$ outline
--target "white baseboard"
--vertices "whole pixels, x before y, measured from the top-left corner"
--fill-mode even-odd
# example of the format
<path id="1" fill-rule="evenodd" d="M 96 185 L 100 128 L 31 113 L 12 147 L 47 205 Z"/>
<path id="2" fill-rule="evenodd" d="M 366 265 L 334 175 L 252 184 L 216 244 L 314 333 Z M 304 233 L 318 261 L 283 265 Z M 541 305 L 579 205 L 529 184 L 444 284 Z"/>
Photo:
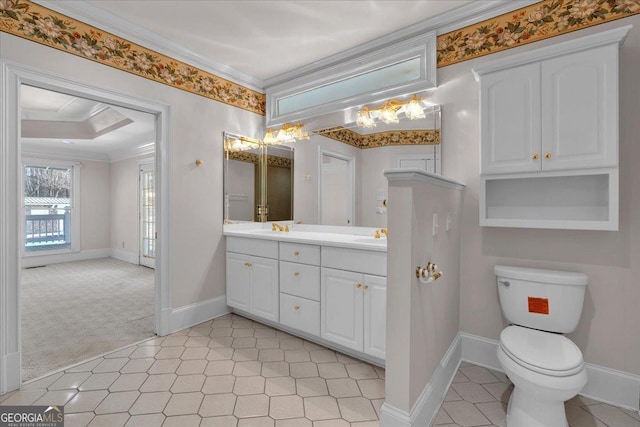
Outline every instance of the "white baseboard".
<path id="1" fill-rule="evenodd" d="M 76 252 L 63 253 L 47 255 L 38 255 L 22 256 L 20 262 L 21 268 L 26 268 L 59 263 L 79 261 L 111 257 L 111 248 L 103 248 L 105 249 L 84 250 Z"/>
<path id="2" fill-rule="evenodd" d="M 181 307 L 172 309 L 170 317 L 170 333 L 176 332 L 223 315 L 230 312 L 226 304 L 226 295 Z"/>
<path id="3" fill-rule="evenodd" d="M 122 250 L 112 248 L 110 251 L 110 257 L 126 262 L 137 265 L 139 264 L 139 258 L 138 254 Z"/>
<path id="4" fill-rule="evenodd" d="M 585 363 L 588 379 L 587 384 L 580 395 L 617 406 L 636 411 L 640 410 L 640 376 L 592 364 Z M 487 367 L 502 372 L 503 370 L 497 358 L 498 341 L 465 333 L 460 333 L 462 340 L 462 360 L 478 365 Z"/>
<path id="5" fill-rule="evenodd" d="M 380 427 L 417 427 L 430 426 L 435 419 L 449 387 L 456 373 L 461 360 L 462 348 L 460 335 L 458 333 L 438 366 L 435 370 L 429 382 L 425 387 L 409 413 L 398 409 L 390 405 L 385 402 L 382 406 L 380 412 Z"/>
<path id="6" fill-rule="evenodd" d="M 15 352 L 0 357 L 0 365 L 2 369 L 1 371 L 7 374 L 0 382 L 0 394 L 20 388 L 21 382 L 21 352 Z"/>

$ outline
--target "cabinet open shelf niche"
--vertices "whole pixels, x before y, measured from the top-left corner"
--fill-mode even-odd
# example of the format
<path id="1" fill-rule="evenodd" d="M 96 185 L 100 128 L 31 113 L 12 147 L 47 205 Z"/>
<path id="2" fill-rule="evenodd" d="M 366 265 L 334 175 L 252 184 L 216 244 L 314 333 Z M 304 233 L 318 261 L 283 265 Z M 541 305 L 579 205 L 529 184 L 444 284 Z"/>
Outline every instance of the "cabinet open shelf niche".
<path id="1" fill-rule="evenodd" d="M 482 179 L 481 212 L 480 222 L 482 226 L 564 229 L 603 230 L 618 230 L 618 201 L 615 197 L 618 193 L 618 180 L 617 171 L 593 171 L 588 174 L 577 172 L 568 176 L 566 171 L 561 175 L 542 176 L 538 174 L 523 175 L 519 174 L 496 177 L 487 176 Z"/>

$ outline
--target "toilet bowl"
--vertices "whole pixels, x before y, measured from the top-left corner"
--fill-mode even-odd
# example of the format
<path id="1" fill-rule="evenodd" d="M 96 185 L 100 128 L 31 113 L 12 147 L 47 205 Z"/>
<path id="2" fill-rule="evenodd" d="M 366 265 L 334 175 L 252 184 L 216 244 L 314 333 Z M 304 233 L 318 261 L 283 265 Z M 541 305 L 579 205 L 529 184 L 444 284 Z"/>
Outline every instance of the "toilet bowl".
<path id="1" fill-rule="evenodd" d="M 574 343 L 561 334 L 575 330 L 581 314 L 587 277 L 579 273 L 500 266 L 496 266 L 495 271 L 497 278 L 499 297 L 503 313 L 512 325 L 502 330 L 497 355 L 502 367 L 515 386 L 508 404 L 506 422 L 506 427 L 568 427 L 565 413 L 564 402 L 576 396 L 588 382 L 581 351 Z"/>
<path id="2" fill-rule="evenodd" d="M 510 326 L 503 331 L 497 353 L 502 367 L 514 386 L 507 409 L 507 427 L 568 427 L 565 413 L 564 402 L 576 396 L 586 385 L 587 377 L 581 353 L 575 344 L 561 335 L 515 326 Z M 541 358 L 540 354 L 542 349 L 545 353 Z"/>

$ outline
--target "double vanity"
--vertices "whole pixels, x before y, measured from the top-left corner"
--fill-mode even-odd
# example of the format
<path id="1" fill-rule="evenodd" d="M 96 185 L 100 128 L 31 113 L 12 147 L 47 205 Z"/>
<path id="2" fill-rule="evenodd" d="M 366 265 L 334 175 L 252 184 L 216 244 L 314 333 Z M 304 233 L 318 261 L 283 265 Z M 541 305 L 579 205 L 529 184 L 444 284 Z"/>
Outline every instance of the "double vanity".
<path id="1" fill-rule="evenodd" d="M 226 238 L 226 286 L 227 304 L 235 312 L 307 339 L 383 366 L 385 357 L 387 247 L 386 238 L 375 238 L 381 233 L 374 228 L 294 224 L 288 221 L 277 227 L 269 223 L 244 223 L 223 225 Z"/>

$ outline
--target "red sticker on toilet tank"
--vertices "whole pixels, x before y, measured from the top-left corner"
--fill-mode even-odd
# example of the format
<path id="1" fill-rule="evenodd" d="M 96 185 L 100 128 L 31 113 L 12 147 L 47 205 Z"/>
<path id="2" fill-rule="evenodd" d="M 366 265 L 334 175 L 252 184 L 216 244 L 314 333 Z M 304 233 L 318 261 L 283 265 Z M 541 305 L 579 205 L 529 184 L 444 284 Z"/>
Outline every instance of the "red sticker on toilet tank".
<path id="1" fill-rule="evenodd" d="M 548 298 L 528 297 L 528 311 L 531 313 L 543 314 L 548 315 L 549 313 L 549 303 Z"/>

